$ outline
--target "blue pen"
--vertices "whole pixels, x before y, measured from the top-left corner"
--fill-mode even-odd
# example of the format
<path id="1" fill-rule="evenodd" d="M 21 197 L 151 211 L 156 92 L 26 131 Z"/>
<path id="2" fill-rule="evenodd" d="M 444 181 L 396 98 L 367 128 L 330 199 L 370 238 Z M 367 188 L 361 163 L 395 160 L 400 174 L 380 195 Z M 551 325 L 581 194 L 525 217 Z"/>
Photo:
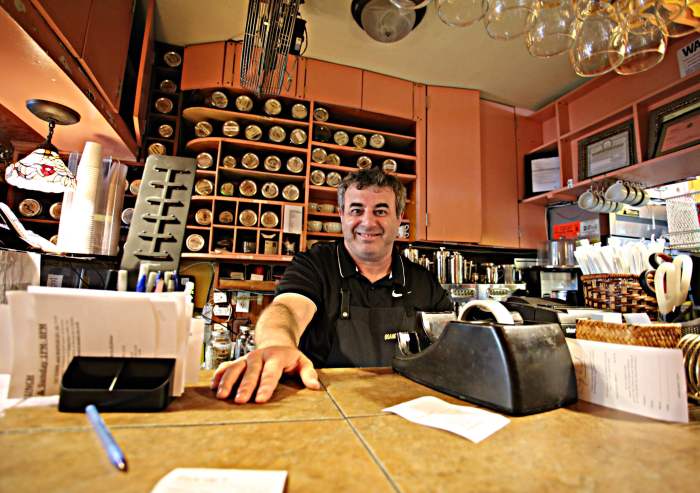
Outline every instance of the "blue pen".
<path id="1" fill-rule="evenodd" d="M 94 405 L 91 404 L 85 407 L 85 412 L 104 449 L 107 454 L 110 461 L 115 467 L 121 471 L 126 472 L 127 468 L 126 460 L 121 450 Z"/>

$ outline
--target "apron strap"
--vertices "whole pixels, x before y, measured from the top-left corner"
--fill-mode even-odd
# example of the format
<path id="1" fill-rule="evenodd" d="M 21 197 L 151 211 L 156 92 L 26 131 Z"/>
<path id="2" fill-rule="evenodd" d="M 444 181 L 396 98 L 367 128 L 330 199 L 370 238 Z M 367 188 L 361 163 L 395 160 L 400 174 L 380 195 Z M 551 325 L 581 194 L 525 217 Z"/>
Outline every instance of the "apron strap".
<path id="1" fill-rule="evenodd" d="M 346 320 L 350 319 L 350 290 L 348 280 L 342 277 L 341 284 L 341 288 L 340 292 L 341 296 L 340 311 L 340 320 Z"/>

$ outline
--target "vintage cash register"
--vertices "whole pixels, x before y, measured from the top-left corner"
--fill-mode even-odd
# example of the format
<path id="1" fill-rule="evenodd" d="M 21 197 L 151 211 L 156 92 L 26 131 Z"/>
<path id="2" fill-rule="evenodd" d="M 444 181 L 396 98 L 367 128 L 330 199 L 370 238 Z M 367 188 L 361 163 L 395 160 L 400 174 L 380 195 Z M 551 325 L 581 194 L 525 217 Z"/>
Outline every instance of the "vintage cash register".
<path id="1" fill-rule="evenodd" d="M 502 304 L 493 300 L 474 300 L 465 306 L 456 320 L 449 321 L 442 330 L 426 329 L 430 344 L 422 349 L 410 344 L 410 338 L 399 336 L 399 347 L 392 364 L 395 371 L 419 383 L 467 401 L 513 415 L 526 415 L 550 410 L 570 404 L 577 400 L 576 382 L 573 364 L 560 326 L 555 323 L 516 323 L 510 311 Z"/>

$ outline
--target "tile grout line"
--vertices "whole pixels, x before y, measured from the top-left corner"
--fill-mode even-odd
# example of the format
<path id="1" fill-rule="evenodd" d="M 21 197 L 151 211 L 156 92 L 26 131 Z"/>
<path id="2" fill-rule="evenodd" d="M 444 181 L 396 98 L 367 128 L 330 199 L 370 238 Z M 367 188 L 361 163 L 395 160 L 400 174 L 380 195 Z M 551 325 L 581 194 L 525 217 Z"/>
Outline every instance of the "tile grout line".
<path id="1" fill-rule="evenodd" d="M 398 486 L 380 459 L 376 455 L 368 443 L 364 439 L 332 395 L 324 384 L 324 389 L 329 397 L 351 429 L 355 435 L 359 440 L 372 459 L 382 472 L 396 493 L 402 493 L 402 490 Z"/>

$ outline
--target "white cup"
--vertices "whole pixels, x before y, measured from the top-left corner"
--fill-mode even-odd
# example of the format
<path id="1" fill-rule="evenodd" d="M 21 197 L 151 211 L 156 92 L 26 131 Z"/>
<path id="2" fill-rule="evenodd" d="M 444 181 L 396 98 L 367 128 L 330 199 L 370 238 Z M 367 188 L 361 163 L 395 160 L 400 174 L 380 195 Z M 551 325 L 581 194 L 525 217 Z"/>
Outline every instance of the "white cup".
<path id="1" fill-rule="evenodd" d="M 581 194 L 578 198 L 577 202 L 579 207 L 585 210 L 592 210 L 592 208 L 598 205 L 600 201 L 598 196 L 591 191 L 592 190 L 588 190 Z"/>

